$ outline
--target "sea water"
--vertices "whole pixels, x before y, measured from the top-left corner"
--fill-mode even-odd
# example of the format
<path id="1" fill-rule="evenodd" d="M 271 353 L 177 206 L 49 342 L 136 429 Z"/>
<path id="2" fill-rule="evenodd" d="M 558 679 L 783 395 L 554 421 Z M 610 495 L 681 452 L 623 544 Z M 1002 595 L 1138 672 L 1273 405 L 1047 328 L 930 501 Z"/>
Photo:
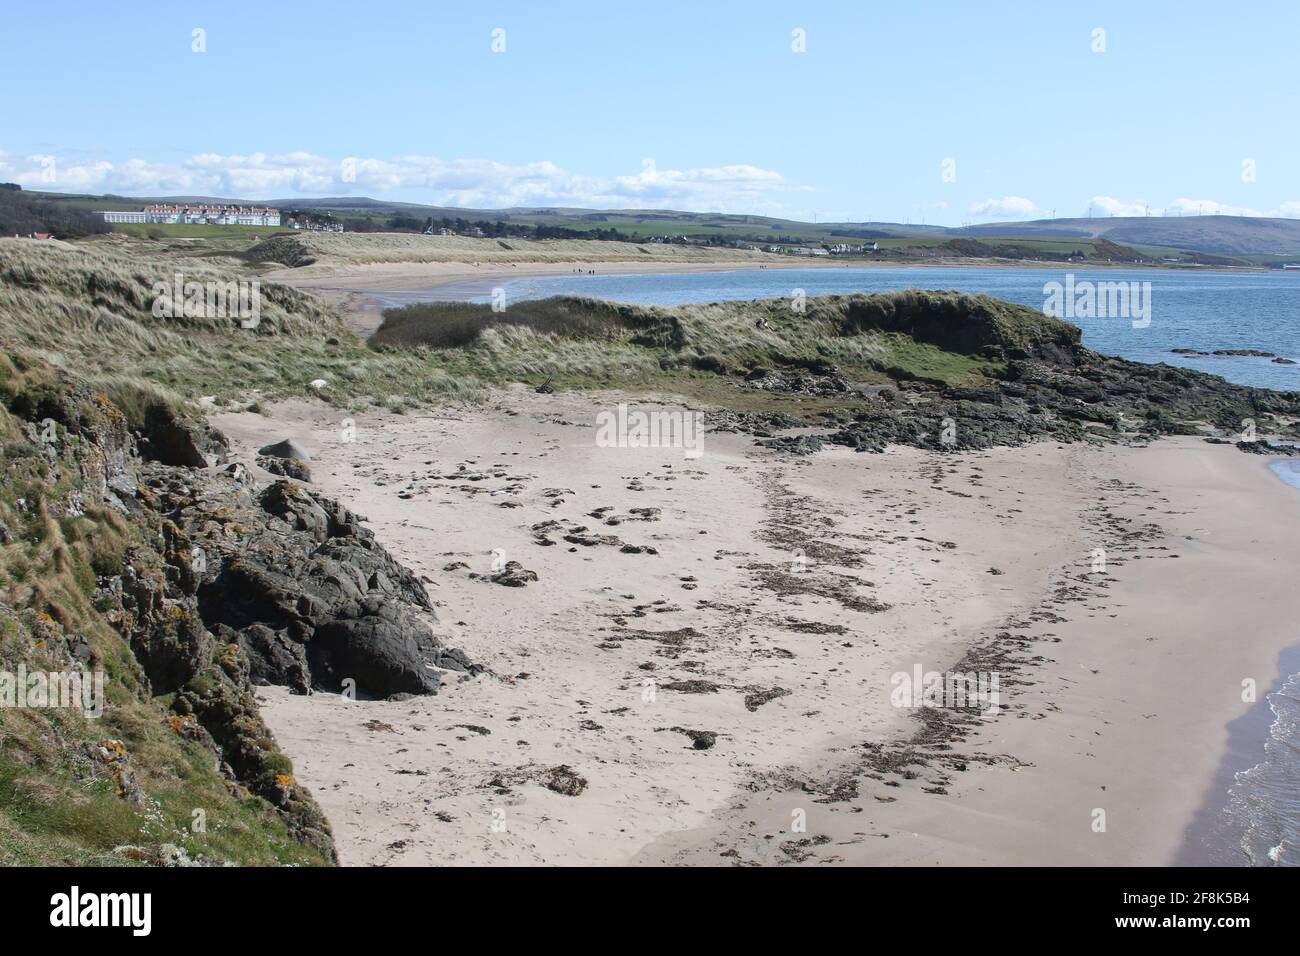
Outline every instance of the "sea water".
<path id="1" fill-rule="evenodd" d="M 1228 726 L 1228 747 L 1209 795 L 1190 824 L 1175 865 L 1248 866 L 1300 866 L 1300 646 L 1282 653 L 1278 666 L 1283 676 L 1264 697 Z"/>

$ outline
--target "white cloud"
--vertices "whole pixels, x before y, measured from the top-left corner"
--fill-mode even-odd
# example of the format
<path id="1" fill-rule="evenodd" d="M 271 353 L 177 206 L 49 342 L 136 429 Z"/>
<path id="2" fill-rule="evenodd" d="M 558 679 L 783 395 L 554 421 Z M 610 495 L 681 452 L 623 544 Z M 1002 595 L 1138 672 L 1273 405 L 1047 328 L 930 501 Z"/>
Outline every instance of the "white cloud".
<path id="1" fill-rule="evenodd" d="M 476 159 L 445 159 L 414 155 L 386 159 L 358 157 L 329 158 L 307 153 L 228 155 L 204 152 L 172 164 L 133 159 L 120 163 L 72 160 L 55 156 L 20 156 L 0 150 L 0 178 L 34 189 L 152 195 L 192 194 L 252 199 L 304 196 L 380 194 L 397 190 L 420 191 L 424 200 L 433 204 L 489 208 L 534 205 L 679 207 L 723 211 L 780 213 L 779 194 L 804 190 L 789 183 L 777 172 L 746 164 L 678 170 L 660 168 L 648 158 L 636 174 L 604 177 L 572 173 L 547 160 L 515 164 Z"/>
<path id="2" fill-rule="evenodd" d="M 1108 216 L 1181 216 L 1214 215 L 1253 217 L 1300 217 L 1300 201 L 1283 202 L 1273 210 L 1263 211 L 1250 207 L 1229 204 L 1209 199 L 1197 199 L 1181 197 L 1164 206 L 1153 206 L 1141 200 L 1128 201 L 1106 196 L 1097 196 L 1089 199 L 1088 205 Z"/>
<path id="3" fill-rule="evenodd" d="M 981 217 L 992 217 L 1008 219 L 1023 219 L 1034 215 L 1040 211 L 1032 200 L 1017 196 L 1006 196 L 999 199 L 992 198 L 971 203 L 969 209 L 972 214 Z"/>
<path id="4" fill-rule="evenodd" d="M 1149 204 L 1142 200 L 1127 201 L 1107 196 L 1094 196 L 1087 201 L 1090 209 L 1099 209 L 1105 216 L 1143 216 L 1148 215 Z"/>
<path id="5" fill-rule="evenodd" d="M 652 205 L 660 205 L 674 201 L 676 197 L 706 193 L 723 194 L 750 201 L 759 200 L 767 193 L 788 188 L 780 174 L 750 165 L 731 165 L 722 167 L 685 170 L 660 170 L 652 157 L 642 160 L 642 169 L 637 175 L 616 177 L 609 191 L 611 197 L 635 198 L 643 200 Z"/>
<path id="6" fill-rule="evenodd" d="M 1177 198 L 1165 208 L 1165 215 L 1218 215 L 1241 216 L 1263 216 L 1267 214 L 1252 208 L 1225 204 L 1214 200 L 1200 199 Z"/>

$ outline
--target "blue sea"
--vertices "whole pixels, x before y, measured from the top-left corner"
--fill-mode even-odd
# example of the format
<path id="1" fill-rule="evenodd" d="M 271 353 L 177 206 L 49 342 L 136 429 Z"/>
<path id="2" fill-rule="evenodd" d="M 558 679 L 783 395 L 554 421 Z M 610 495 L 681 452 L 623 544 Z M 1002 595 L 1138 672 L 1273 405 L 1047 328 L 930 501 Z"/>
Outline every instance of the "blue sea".
<path id="1" fill-rule="evenodd" d="M 1235 773 L 1224 814 L 1228 821 L 1229 841 L 1236 839 L 1246 863 L 1254 865 L 1300 866 L 1300 766 L 1300 673 L 1293 673 L 1266 697 L 1271 721 L 1262 759 L 1249 769 Z"/>
<path id="2" fill-rule="evenodd" d="M 666 305 L 790 296 L 793 289 L 803 289 L 808 296 L 918 288 L 984 293 L 1041 310 L 1046 301 L 1045 282 L 1065 282 L 1068 271 L 1076 281 L 1150 283 L 1150 324 L 1136 329 L 1128 318 L 1071 318 L 1082 328 L 1085 345 L 1097 351 L 1147 363 L 1165 362 L 1219 375 L 1235 383 L 1300 392 L 1300 365 L 1275 364 L 1270 358 L 1235 356 L 1187 356 L 1170 353 L 1172 348 L 1264 350 L 1300 363 L 1300 270 L 1251 273 L 1143 269 L 947 268 L 940 267 L 842 268 L 742 270 L 664 274 L 557 275 L 471 281 L 438 287 L 376 294 L 387 306 L 432 300 L 490 301 L 493 286 L 504 289 L 507 303 L 571 293 L 630 303 Z"/>
<path id="3" fill-rule="evenodd" d="M 1265 696 L 1228 727 L 1228 749 L 1218 771 L 1213 796 L 1203 804 L 1189 828 L 1174 865 L 1251 866 L 1300 866 L 1300 646 L 1283 652 L 1278 663 L 1283 676 Z"/>
<path id="4" fill-rule="evenodd" d="M 504 289 L 506 303 L 571 294 L 639 304 L 669 305 L 790 296 L 799 288 L 808 296 L 917 288 L 984 293 L 1043 310 L 1050 282 L 1102 282 L 1149 283 L 1150 323 L 1136 328 L 1130 318 L 1069 318 L 1082 328 L 1084 344 L 1096 351 L 1146 363 L 1167 363 L 1216 374 L 1233 383 L 1300 392 L 1300 365 L 1277 364 L 1267 357 L 1178 355 L 1171 349 L 1257 349 L 1300 363 L 1300 271 L 1254 273 L 1166 270 L 1003 268 L 844 268 L 721 271 L 665 274 L 575 274 L 475 280 L 437 287 L 374 294 L 387 306 L 434 300 L 490 302 L 494 288 Z M 1230 730 L 1234 740 L 1220 773 L 1218 785 L 1190 829 L 1179 864 L 1300 865 L 1300 649 L 1284 655 L 1284 679 Z M 1300 489 L 1300 460 L 1292 459 L 1271 466 L 1280 479 Z"/>

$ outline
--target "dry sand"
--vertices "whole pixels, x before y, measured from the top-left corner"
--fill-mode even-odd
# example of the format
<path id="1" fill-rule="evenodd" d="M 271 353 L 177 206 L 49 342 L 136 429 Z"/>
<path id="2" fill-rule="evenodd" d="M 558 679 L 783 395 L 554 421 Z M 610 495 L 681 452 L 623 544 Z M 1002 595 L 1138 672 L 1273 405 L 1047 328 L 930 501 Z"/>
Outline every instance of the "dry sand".
<path id="1" fill-rule="evenodd" d="M 1275 679 L 1277 653 L 1294 640 L 1300 496 L 1270 474 L 1263 460 L 1189 438 L 1167 439 L 1145 449 L 1042 445 L 945 456 L 902 447 L 874 456 L 837 449 L 798 459 L 757 447 L 745 436 L 709 433 L 696 460 L 675 449 L 596 448 L 593 420 L 617 395 L 538 395 L 514 388 L 485 406 L 432 415 L 357 415 L 355 441 L 341 441 L 343 413 L 319 405 L 283 404 L 266 417 L 245 413 L 212 416 L 249 463 L 256 445 L 294 436 L 314 453 L 315 488 L 358 509 L 388 548 L 425 578 L 439 610 L 438 632 L 489 670 L 475 679 L 451 674 L 438 696 L 399 702 L 348 702 L 335 695 L 261 691 L 265 717 L 332 823 L 345 864 L 900 863 L 1170 863 L 1213 778 L 1247 677 L 1265 691 Z M 962 725 L 890 703 L 893 673 L 953 669 L 973 651 L 1001 675 L 1000 713 Z M 519 560 L 539 581 L 513 589 L 468 574 L 489 572 L 494 560 Z M 577 525 L 659 553 L 623 553 L 617 544 L 570 544 L 562 535 Z M 547 788 L 562 766 L 587 782 L 576 796 Z M 530 527 L 550 520 L 564 526 L 542 547 Z M 697 750 L 686 731 L 716 734 L 712 747 Z M 1105 548 L 1106 572 L 1091 572 L 1095 548 Z M 1106 811 L 1106 832 L 1093 832 L 1096 809 Z"/>

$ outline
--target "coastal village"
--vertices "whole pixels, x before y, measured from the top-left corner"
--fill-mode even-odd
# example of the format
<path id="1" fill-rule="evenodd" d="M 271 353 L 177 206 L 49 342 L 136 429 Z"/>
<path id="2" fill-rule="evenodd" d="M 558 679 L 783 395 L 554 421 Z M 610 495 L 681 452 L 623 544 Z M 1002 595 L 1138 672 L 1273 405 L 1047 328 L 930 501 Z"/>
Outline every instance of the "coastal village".
<path id="1" fill-rule="evenodd" d="M 334 220 L 323 220 L 305 215 L 294 215 L 283 218 L 278 208 L 227 204 L 187 204 L 155 203 L 146 205 L 141 210 L 106 210 L 99 212 L 106 223 L 197 225 L 233 225 L 275 227 L 282 226 L 298 230 L 325 232 L 344 232 L 342 224 Z"/>
<path id="2" fill-rule="evenodd" d="M 139 211 L 101 211 L 105 222 L 111 223 L 219 225 L 279 226 L 281 222 L 280 210 L 274 208 L 257 206 L 155 203 L 146 205 Z"/>
<path id="3" fill-rule="evenodd" d="M 108 224 L 230 225 L 278 227 L 282 225 L 281 211 L 277 208 L 226 204 L 202 204 L 151 203 L 138 210 L 104 210 L 99 213 Z M 864 254 L 880 251 L 878 242 L 824 244 L 820 245 L 760 244 L 738 240 L 724 243 L 732 247 L 783 255 L 814 257 Z M 299 214 L 283 218 L 283 226 L 297 230 L 325 232 L 344 232 L 343 224 L 332 218 L 325 219 Z M 422 231 L 425 236 L 460 236 L 483 239 L 486 234 L 481 226 L 472 223 L 460 229 L 435 225 L 431 219 Z M 644 240 L 649 243 L 712 246 L 719 244 L 710 238 L 681 235 L 657 235 Z"/>

